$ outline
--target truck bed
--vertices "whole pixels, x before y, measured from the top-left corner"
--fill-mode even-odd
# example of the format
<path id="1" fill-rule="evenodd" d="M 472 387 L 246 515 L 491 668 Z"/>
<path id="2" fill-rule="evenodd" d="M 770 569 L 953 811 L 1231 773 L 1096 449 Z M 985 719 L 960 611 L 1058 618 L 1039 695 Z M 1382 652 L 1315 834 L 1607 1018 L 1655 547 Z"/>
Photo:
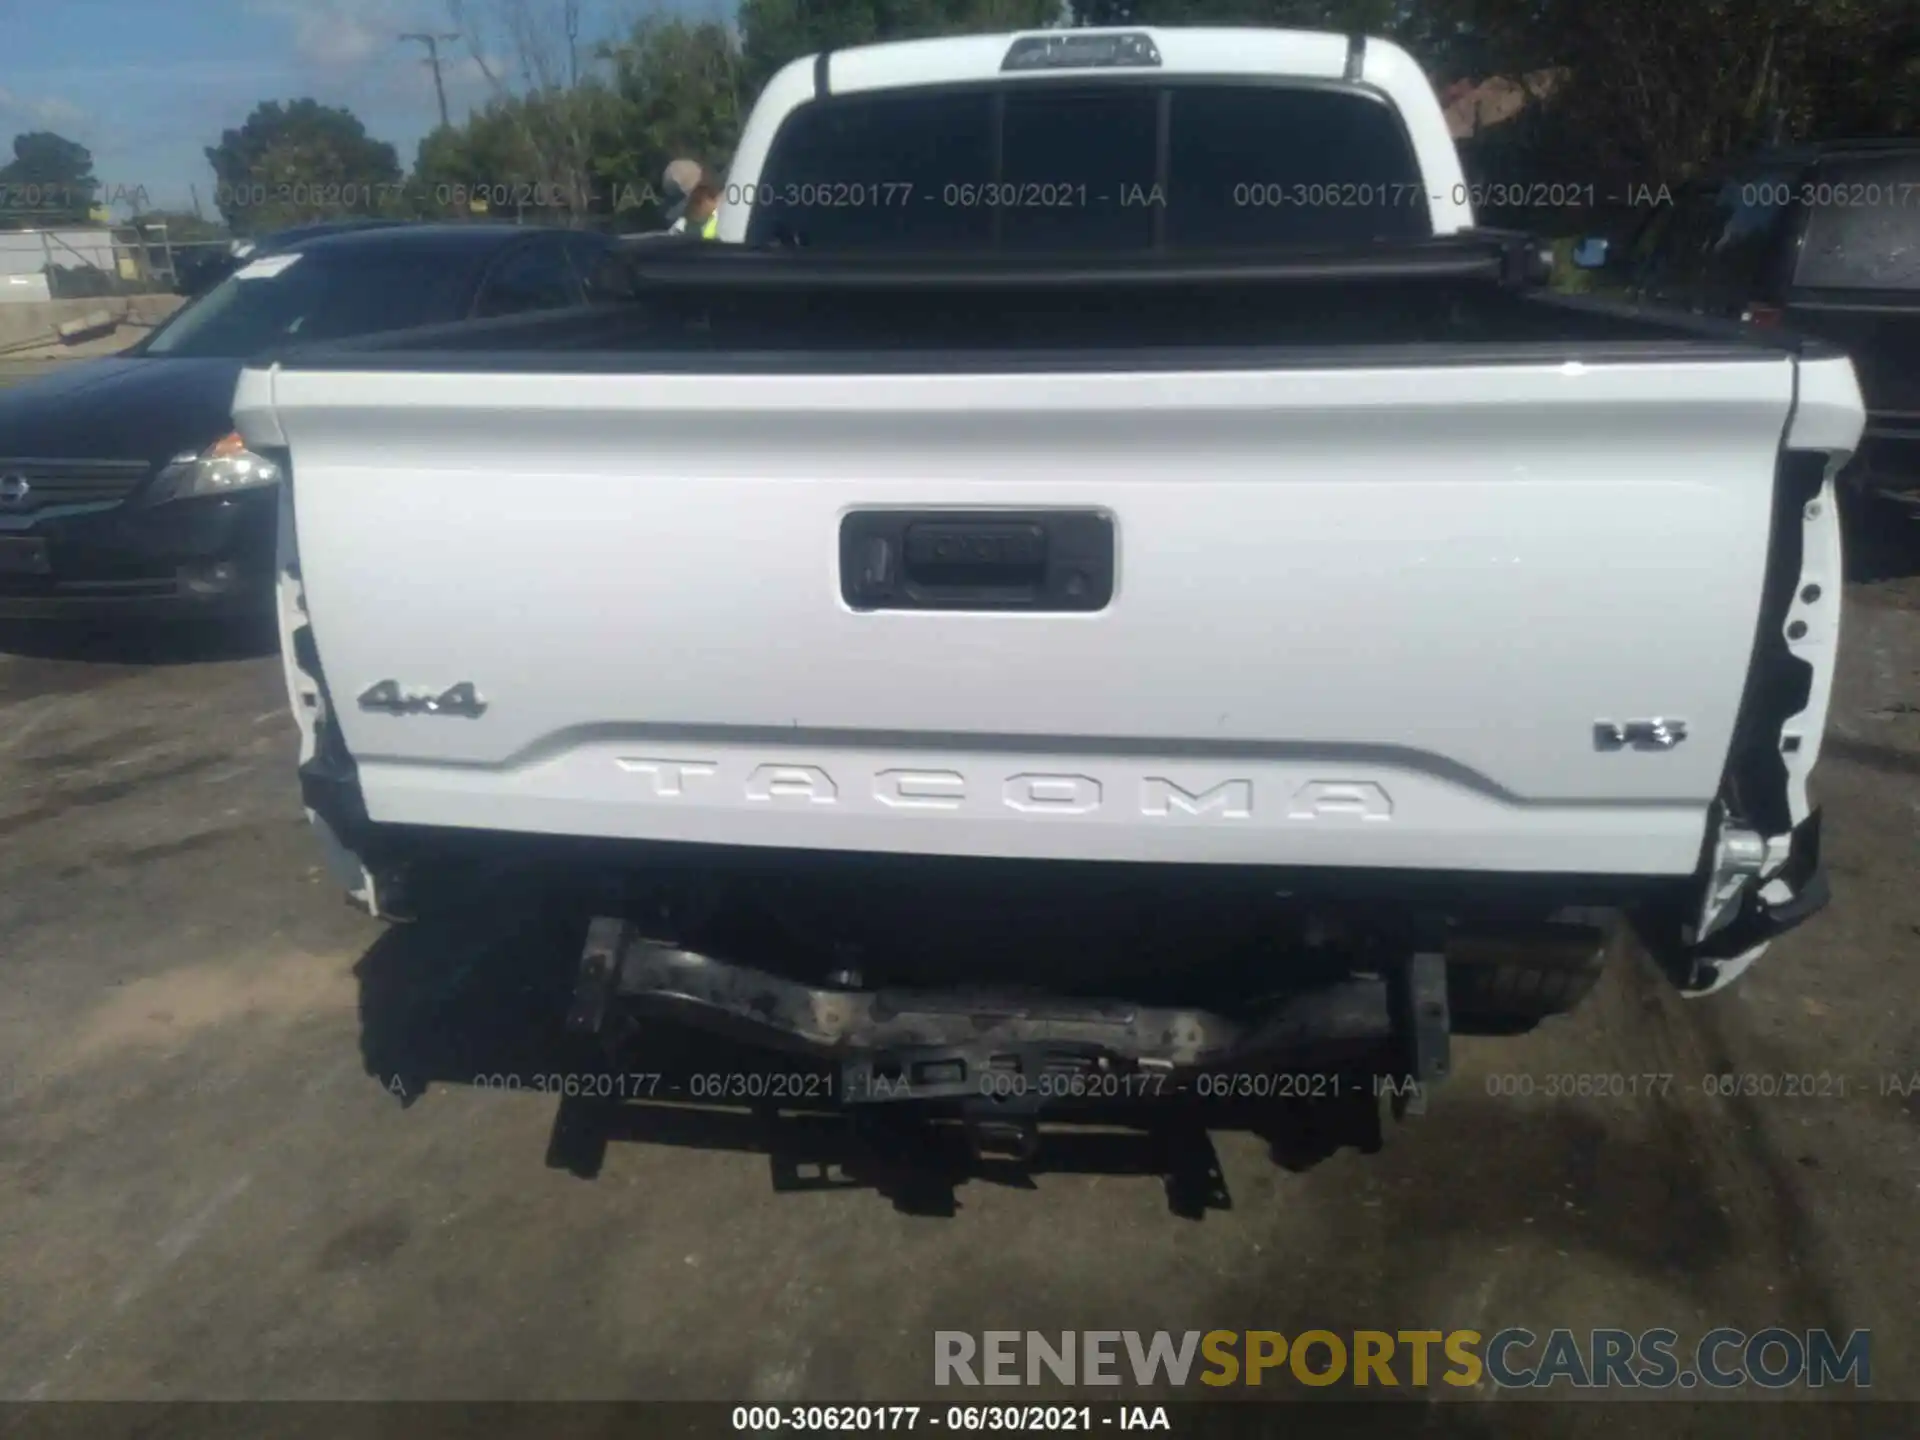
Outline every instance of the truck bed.
<path id="1" fill-rule="evenodd" d="M 277 361 L 294 370 L 637 373 L 951 370 L 1003 366 L 1093 369 L 1280 367 L 1563 361 L 1625 363 L 1660 359 L 1829 357 L 1841 354 L 1819 343 L 1668 312 L 1553 296 L 1528 280 L 1540 259 L 1532 242 L 1495 231 L 1339 250 L 1128 256 L 846 256 L 665 243 L 628 257 L 625 278 L 634 303 L 386 333 L 332 345 L 295 348 Z"/>
<path id="2" fill-rule="evenodd" d="M 709 845 L 981 857 L 1649 877 L 1697 873 L 1746 706 L 1798 727 L 1783 768 L 1779 723 L 1759 739 L 1784 790 L 1817 758 L 1825 681 L 1794 703 L 1749 695 L 1757 648 L 1802 574 L 1799 504 L 1781 480 L 1797 447 L 1850 448 L 1859 405 L 1844 359 L 1734 329 L 1555 299 L 1513 283 L 1511 242 L 1472 235 L 1371 253 L 1108 263 L 913 262 L 667 249 L 637 268 L 633 304 L 539 319 L 486 322 L 288 355 L 243 377 L 235 413 L 248 440 L 290 466 L 289 629 L 310 632 L 294 681 L 335 734 L 371 823 Z M 913 526 L 970 545 L 1094 548 L 1072 597 L 1007 551 L 981 569 L 865 592 L 858 572 L 877 535 L 914 547 Z M 389 699 L 471 686 L 479 713 L 360 703 L 389 680 Z M 1824 606 L 1794 650 L 1829 665 L 1838 611 Z M 1684 744 L 1609 743 L 1609 727 L 1678 722 Z"/>

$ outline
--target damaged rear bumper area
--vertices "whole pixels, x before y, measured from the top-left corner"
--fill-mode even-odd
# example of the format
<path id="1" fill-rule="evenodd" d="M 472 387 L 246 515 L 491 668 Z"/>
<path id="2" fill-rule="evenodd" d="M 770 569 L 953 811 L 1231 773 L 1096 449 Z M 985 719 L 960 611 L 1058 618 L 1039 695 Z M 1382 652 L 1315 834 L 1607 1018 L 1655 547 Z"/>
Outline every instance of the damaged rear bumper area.
<path id="1" fill-rule="evenodd" d="M 1765 953 L 1772 941 L 1799 927 L 1830 904 L 1831 890 L 1821 857 L 1821 812 L 1816 808 L 1779 843 L 1770 843 L 1751 831 L 1722 829 L 1702 911 L 1690 943 L 1666 949 L 1657 940 L 1649 944 L 1683 994 L 1697 998 L 1725 988 Z"/>
<path id="2" fill-rule="evenodd" d="M 1697 909 L 1641 926 L 1643 939 L 1683 994 L 1697 998 L 1724 989 L 1764 954 L 1771 942 L 1823 910 L 1831 896 L 1821 860 L 1821 815 L 1810 799 L 1809 780 L 1823 740 L 1839 647 L 1843 565 L 1836 483 L 1861 434 L 1859 392 L 1845 360 L 1826 359 L 1801 365 L 1799 393 L 1776 474 L 1766 571 L 1745 689 L 1718 801 L 1708 827 L 1701 863 L 1702 889 Z"/>
<path id="3" fill-rule="evenodd" d="M 1034 1125 L 1041 1112 L 1105 1102 L 1232 1098 L 1235 1078 L 1310 1063 L 1383 1077 L 1403 1112 L 1421 1112 L 1428 1090 L 1451 1069 L 1447 958 L 1443 950 L 1413 952 L 1379 971 L 1299 991 L 1244 1019 L 1202 1009 L 997 991 L 866 989 L 850 974 L 845 985 L 812 985 L 648 937 L 627 920 L 600 916 L 590 924 L 567 1027 L 618 1052 L 638 1021 L 668 1022 L 830 1068 L 832 1097 L 848 1107 L 935 1101 L 956 1107 L 976 1152 L 1028 1157 L 1038 1140 Z"/>

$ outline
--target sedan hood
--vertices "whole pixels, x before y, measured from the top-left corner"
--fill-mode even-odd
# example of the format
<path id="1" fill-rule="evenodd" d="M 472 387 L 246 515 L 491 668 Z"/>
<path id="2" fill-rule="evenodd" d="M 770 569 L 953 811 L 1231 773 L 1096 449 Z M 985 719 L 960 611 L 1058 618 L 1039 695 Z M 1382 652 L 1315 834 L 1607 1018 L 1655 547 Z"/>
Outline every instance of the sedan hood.
<path id="1" fill-rule="evenodd" d="M 231 360 L 117 356 L 65 364 L 59 371 L 0 390 L 0 457 L 51 459 L 126 459 L 158 464 L 183 451 L 202 449 L 232 429 L 230 410 L 242 362 Z"/>

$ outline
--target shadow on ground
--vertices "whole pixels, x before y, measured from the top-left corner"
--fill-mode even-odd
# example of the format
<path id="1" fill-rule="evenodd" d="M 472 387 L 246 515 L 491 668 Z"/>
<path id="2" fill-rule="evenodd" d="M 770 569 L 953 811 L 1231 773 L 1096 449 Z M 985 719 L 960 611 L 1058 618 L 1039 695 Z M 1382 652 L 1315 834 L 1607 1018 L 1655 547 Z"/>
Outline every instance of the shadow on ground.
<path id="1" fill-rule="evenodd" d="M 280 643 L 273 617 L 263 614 L 258 620 L 156 622 L 52 621 L 0 620 L 0 653 L 21 658 L 116 665 L 188 665 L 217 661 L 257 658 L 274 652 Z"/>
<path id="2" fill-rule="evenodd" d="M 1501 1304 L 1551 1314 L 1578 1295 L 1577 1277 L 1596 1274 L 1702 1317 L 1746 1313 L 1758 1302 L 1771 1322 L 1844 1334 L 1856 1327 L 1842 1298 L 1802 1259 L 1818 1243 L 1794 1176 L 1798 1151 L 1776 1154 L 1761 1135 L 1761 1115 L 1737 1104 L 1684 1099 L 1613 1107 L 1564 1103 L 1518 1104 L 1458 1075 L 1414 1134 L 1383 1145 L 1383 1103 L 1362 1087 L 1340 1102 L 1270 1103 L 1250 1113 L 1167 1102 L 1044 1131 L 1039 1152 L 1024 1163 L 979 1156 L 952 1123 L 899 1124 L 886 1104 L 842 1110 L 811 1101 L 806 1072 L 686 1031 L 644 1033 L 613 1063 L 564 1028 L 585 925 L 577 905 L 510 882 L 474 885 L 465 909 L 383 933 L 357 964 L 364 1069 L 403 1105 L 437 1102 L 428 1087 L 517 1088 L 556 1095 L 545 1163 L 591 1182 L 621 1143 L 764 1156 L 771 1189 L 780 1195 L 867 1190 L 906 1215 L 945 1218 L 980 1210 L 981 1187 L 1039 1190 L 1041 1176 L 1091 1175 L 1158 1179 L 1173 1217 L 1226 1221 L 1228 1242 L 1260 1234 L 1262 1206 L 1288 1206 L 1315 1238 L 1317 1289 L 1296 1291 L 1302 1265 L 1279 1251 L 1258 1260 L 1256 1244 L 1213 1297 L 1217 1314 L 1259 1316 L 1284 1332 L 1313 1327 L 1342 1332 L 1375 1324 L 1382 1297 L 1459 1297 L 1452 1266 L 1517 1247 L 1538 1264 L 1507 1283 Z M 1480 1407 L 1420 1407 L 1424 1434 L 1604 1435 L 1630 1429 L 1692 1436 L 1865 1435 L 1860 1406 L 1686 1404 L 1678 1392 L 1629 1427 L 1619 1405 L 1502 1404 L 1497 1426 Z M 1723 1058 L 1714 1025 L 1676 1007 L 1656 976 L 1626 969 L 1591 1000 L 1585 1040 L 1563 1030 L 1554 1063 L 1607 1065 L 1624 1052 L 1635 1069 L 1705 1075 Z M 698 1075 L 793 1076 L 779 1102 L 690 1093 L 689 1080 Z M 971 1261 L 982 1276 L 1011 1265 L 987 1247 Z M 1233 1158 L 1234 1190 L 1214 1147 Z M 1262 1173 L 1257 1151 L 1280 1171 Z"/>
<path id="3" fill-rule="evenodd" d="M 637 1030 L 615 1059 L 564 1026 L 586 927 L 579 901 L 510 881 L 473 887 L 470 903 L 434 919 L 388 929 L 357 964 L 364 1069 L 404 1105 L 418 1102 L 433 1084 L 523 1089 L 556 1097 L 545 1163 L 587 1180 L 599 1176 L 611 1146 L 628 1142 L 766 1156 L 773 1191 L 872 1190 L 907 1215 L 953 1218 L 970 1183 L 1034 1190 L 1038 1176 L 1068 1174 L 1158 1178 L 1173 1216 L 1195 1220 L 1236 1207 L 1213 1138 L 1236 1133 L 1257 1138 L 1273 1166 L 1301 1175 L 1347 1151 L 1380 1152 L 1392 1102 L 1363 1081 L 1346 1081 L 1337 1097 L 1261 1101 L 1244 1107 L 1185 1097 L 1074 1112 L 1071 1124 L 1044 1127 L 1038 1152 L 1022 1160 L 979 1153 L 953 1118 L 911 1116 L 889 1103 L 836 1108 L 826 1073 L 696 1032 L 666 1027 Z M 1341 1202 L 1357 1248 L 1373 1224 L 1423 1237 L 1408 1259 L 1411 1284 L 1446 1235 L 1520 1234 L 1541 1245 L 1598 1254 L 1653 1283 L 1709 1286 L 1759 1236 L 1792 1235 L 1794 1219 L 1769 1204 L 1730 1216 L 1701 1157 L 1726 1149 L 1724 1113 L 1660 1106 L 1642 1124 L 1613 1130 L 1579 1106 L 1524 1108 L 1456 1080 L 1421 1126 L 1439 1126 L 1438 1148 L 1386 1147 L 1379 1193 L 1405 1214 L 1368 1213 Z M 1655 1024 L 1658 980 L 1623 977 L 1611 989 L 1611 1030 L 1646 1032 Z M 1790 1289 L 1795 1310 L 1826 1324 L 1838 1309 L 1827 1295 Z M 1699 1070 L 1702 1061 L 1670 1058 L 1640 1068 Z"/>
<path id="4" fill-rule="evenodd" d="M 1843 539 L 1846 578 L 1849 582 L 1871 584 L 1920 576 L 1920 514 L 1880 499 L 1857 500 L 1850 496 L 1842 505 Z"/>

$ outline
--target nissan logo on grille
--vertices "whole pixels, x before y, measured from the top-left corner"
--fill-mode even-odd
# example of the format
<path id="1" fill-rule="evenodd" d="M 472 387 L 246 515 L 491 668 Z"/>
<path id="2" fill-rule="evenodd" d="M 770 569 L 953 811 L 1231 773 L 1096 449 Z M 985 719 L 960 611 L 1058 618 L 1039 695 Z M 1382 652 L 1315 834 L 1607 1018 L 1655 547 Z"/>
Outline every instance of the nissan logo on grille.
<path id="1" fill-rule="evenodd" d="M 16 510 L 26 508 L 32 492 L 32 486 L 25 476 L 16 473 L 0 476 L 0 509 Z"/>

